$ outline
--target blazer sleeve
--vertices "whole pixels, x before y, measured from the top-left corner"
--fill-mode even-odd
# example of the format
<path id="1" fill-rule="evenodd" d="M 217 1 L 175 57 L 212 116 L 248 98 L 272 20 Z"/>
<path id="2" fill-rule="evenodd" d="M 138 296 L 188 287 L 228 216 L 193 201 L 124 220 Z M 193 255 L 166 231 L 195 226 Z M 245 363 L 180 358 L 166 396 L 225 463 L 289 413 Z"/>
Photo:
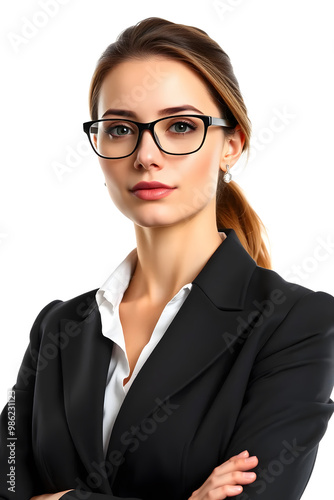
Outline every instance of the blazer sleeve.
<path id="1" fill-rule="evenodd" d="M 34 390 L 37 367 L 41 333 L 43 329 L 43 321 L 53 306 L 62 301 L 54 300 L 41 310 L 35 320 L 31 329 L 29 343 L 19 370 L 16 383 L 11 389 L 15 398 L 10 408 L 7 402 L 0 416 L 0 500 L 29 500 L 33 496 L 44 493 L 39 475 L 34 463 L 32 448 L 32 415 L 34 396 Z M 141 500 L 130 498 L 119 498 L 112 495 L 108 495 L 85 492 L 78 490 L 74 490 L 60 497 L 66 500 L 76 499 L 81 500 L 85 499 L 96 500 Z M 9 446 L 12 442 L 12 454 Z"/>
<path id="2" fill-rule="evenodd" d="M 237 419 L 234 433 L 223 461 L 245 449 L 252 455 L 256 455 L 259 461 L 258 466 L 252 470 L 257 473 L 257 478 L 252 484 L 243 487 L 243 492 L 234 498 L 243 500 L 299 500 L 306 486 L 314 465 L 319 443 L 325 432 L 330 418 L 334 410 L 334 403 L 330 398 L 333 387 L 334 375 L 334 297 L 324 292 L 311 292 L 298 300 L 258 353 L 249 380 L 243 404 Z"/>
<path id="3" fill-rule="evenodd" d="M 0 415 L 0 500 L 23 500 L 30 499 L 39 489 L 39 481 L 32 454 L 32 445 L 31 441 L 32 431 L 32 412 L 37 360 L 40 339 L 39 335 L 41 323 L 46 314 L 60 300 L 55 300 L 44 307 L 37 316 L 31 329 L 29 345 L 25 353 L 18 375 L 16 383 L 12 388 L 13 399 L 10 409 L 8 402 Z"/>

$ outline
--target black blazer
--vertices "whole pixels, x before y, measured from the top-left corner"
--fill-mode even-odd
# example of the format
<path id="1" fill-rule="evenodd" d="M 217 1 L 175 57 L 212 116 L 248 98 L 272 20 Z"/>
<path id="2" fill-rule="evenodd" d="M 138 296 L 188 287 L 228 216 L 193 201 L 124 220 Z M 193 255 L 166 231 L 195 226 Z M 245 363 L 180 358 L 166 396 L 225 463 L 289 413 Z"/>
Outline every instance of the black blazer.
<path id="1" fill-rule="evenodd" d="M 56 300 L 44 307 L 37 317 L 31 330 L 30 339 L 14 389 L 16 416 L 15 440 L 8 435 L 6 406 L 1 417 L 0 480 L 0 499 L 26 500 L 35 495 L 75 488 L 75 492 L 64 494 L 63 499 L 113 500 L 118 498 L 153 500 L 186 500 L 206 479 L 214 468 L 245 449 L 258 456 L 257 479 L 235 499 L 299 500 L 313 468 L 319 442 L 324 434 L 334 406 L 330 398 L 334 376 L 334 298 L 328 293 L 314 291 L 286 281 L 275 272 L 258 266 L 243 247 L 233 229 L 224 229 L 227 238 L 212 255 L 193 282 L 193 288 L 164 335 L 138 374 L 127 394 L 116 419 L 105 460 L 102 445 L 102 424 L 104 391 L 113 342 L 102 335 L 100 316 L 93 290 L 66 301 Z M 15 470 L 7 461 L 15 451 Z M 15 493 L 7 490 L 15 479 Z"/>

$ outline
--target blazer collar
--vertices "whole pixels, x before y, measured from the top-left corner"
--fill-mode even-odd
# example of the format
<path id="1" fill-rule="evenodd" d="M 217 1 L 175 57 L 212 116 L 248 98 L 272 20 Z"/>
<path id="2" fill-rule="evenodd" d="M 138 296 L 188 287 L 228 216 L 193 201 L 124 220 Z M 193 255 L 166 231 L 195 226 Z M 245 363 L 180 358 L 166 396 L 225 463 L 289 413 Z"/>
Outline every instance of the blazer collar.
<path id="1" fill-rule="evenodd" d="M 219 309 L 226 310 L 243 310 L 245 299 L 249 282 L 256 266 L 256 263 L 242 245 L 233 229 L 221 229 L 218 231 L 224 231 L 227 237 L 219 246 L 194 280 L 193 283 L 200 287 L 208 297 Z"/>

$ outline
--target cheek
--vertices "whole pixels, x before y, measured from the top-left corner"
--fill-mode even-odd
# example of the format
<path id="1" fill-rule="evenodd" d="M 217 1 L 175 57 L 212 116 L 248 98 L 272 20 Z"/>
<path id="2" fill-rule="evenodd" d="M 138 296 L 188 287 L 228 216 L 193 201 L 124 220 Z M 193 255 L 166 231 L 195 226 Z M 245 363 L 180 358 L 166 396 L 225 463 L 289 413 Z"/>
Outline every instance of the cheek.
<path id="1" fill-rule="evenodd" d="M 218 180 L 219 169 L 220 153 L 218 150 L 210 150 L 209 147 L 194 154 L 194 158 L 188 170 L 187 181 L 188 187 L 195 193 L 202 193 L 207 198 L 211 198 L 215 194 Z"/>
<path id="2" fill-rule="evenodd" d="M 118 192 L 121 187 L 123 182 L 124 184 L 125 176 L 126 165 L 122 165 L 119 160 L 107 160 L 99 157 L 99 162 L 103 173 L 110 190 L 112 189 Z"/>
<path id="3" fill-rule="evenodd" d="M 104 159 L 100 157 L 98 157 L 98 158 L 100 165 L 101 168 L 106 179 L 110 177 L 116 170 L 113 166 L 116 166 L 111 163 L 111 160 Z"/>
<path id="4" fill-rule="evenodd" d="M 106 182 L 109 195 L 115 206 L 121 210 L 123 209 L 123 205 L 124 191 L 126 188 L 126 165 L 119 164 L 119 160 L 114 163 L 110 160 L 99 158 L 100 165 Z"/>

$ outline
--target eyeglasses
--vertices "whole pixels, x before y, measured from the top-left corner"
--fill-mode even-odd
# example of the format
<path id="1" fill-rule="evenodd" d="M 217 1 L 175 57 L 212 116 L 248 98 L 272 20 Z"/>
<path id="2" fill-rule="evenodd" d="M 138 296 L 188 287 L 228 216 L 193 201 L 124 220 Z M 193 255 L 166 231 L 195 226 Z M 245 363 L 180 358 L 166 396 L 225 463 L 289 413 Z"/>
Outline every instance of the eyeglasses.
<path id="1" fill-rule="evenodd" d="M 150 130 L 154 140 L 159 149 L 165 153 L 172 155 L 185 155 L 194 153 L 201 148 L 205 140 L 208 127 L 213 126 L 232 127 L 231 123 L 227 120 L 204 115 L 175 115 L 156 120 L 148 123 L 143 123 L 130 120 L 117 119 L 113 118 L 90 121 L 83 124 L 83 130 L 87 135 L 93 149 L 98 156 L 108 159 L 118 159 L 127 157 L 133 154 L 140 142 L 144 130 Z"/>

